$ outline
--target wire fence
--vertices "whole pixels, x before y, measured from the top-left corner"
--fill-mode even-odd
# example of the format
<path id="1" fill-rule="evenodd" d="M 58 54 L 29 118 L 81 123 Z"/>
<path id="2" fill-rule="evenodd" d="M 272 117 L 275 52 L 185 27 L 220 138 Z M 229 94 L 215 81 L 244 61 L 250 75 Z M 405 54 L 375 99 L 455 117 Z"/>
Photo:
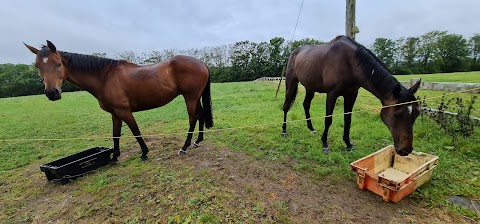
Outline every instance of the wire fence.
<path id="1" fill-rule="evenodd" d="M 184 132 L 176 132 L 153 134 L 141 135 L 137 136 L 133 135 L 127 135 L 118 137 L 106 136 L 79 137 L 67 138 L 26 138 L 4 139 L 0 139 L 0 142 L 13 142 L 36 141 L 63 141 L 86 140 L 113 139 L 116 138 L 120 139 L 123 138 L 150 137 L 156 137 L 178 135 L 185 135 L 189 133 L 197 133 L 202 132 L 206 133 L 237 130 L 262 127 L 278 125 L 285 123 L 304 122 L 308 120 L 312 120 L 321 119 L 349 114 L 364 112 L 378 111 L 384 108 L 386 108 L 409 104 L 416 102 L 426 101 L 443 97 L 456 94 L 457 93 L 463 93 L 472 91 L 479 90 L 480 88 L 476 88 L 467 90 L 445 94 L 441 96 L 430 97 L 413 101 L 378 107 L 370 107 L 367 109 L 343 113 L 339 113 L 330 115 L 315 117 L 300 119 L 292 120 L 285 122 L 277 122 L 261 124 L 227 128 L 211 129 L 202 131 Z"/>

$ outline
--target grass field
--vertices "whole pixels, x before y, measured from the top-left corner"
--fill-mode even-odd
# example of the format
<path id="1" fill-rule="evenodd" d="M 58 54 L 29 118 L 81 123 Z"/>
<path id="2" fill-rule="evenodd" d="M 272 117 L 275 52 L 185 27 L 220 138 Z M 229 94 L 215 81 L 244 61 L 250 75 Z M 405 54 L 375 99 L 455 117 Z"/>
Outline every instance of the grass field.
<path id="1" fill-rule="evenodd" d="M 449 73 L 431 74 L 427 74 L 417 75 L 419 74 L 411 75 L 400 75 L 394 76 L 400 81 L 408 81 L 413 78 L 420 78 L 424 81 L 429 82 L 449 82 L 470 83 L 480 83 L 480 72 L 457 72 L 455 73 Z"/>
<path id="2" fill-rule="evenodd" d="M 266 159 L 275 162 L 296 161 L 293 170 L 316 179 L 351 185 L 355 183 L 355 178 L 349 169 L 349 163 L 393 143 L 389 133 L 379 116 L 380 102 L 368 92 L 362 90 L 354 108 L 351 137 L 357 151 L 350 153 L 343 152 L 344 144 L 342 140 L 343 116 L 335 116 L 328 139 L 333 152 L 327 156 L 322 153 L 321 134 L 313 135 L 306 128 L 302 103 L 304 95 L 303 89 L 299 92 L 298 101 L 289 113 L 288 138 L 280 137 L 283 114 L 280 109 L 283 102 L 284 89 L 278 98 L 274 98 L 276 83 L 270 82 L 217 83 L 212 85 L 212 95 L 215 127 L 204 135 L 208 142 L 216 146 L 244 153 L 254 158 Z M 106 140 L 34 141 L 0 142 L 0 206 L 0 221 L 8 222 L 30 221 L 36 218 L 21 212 L 34 201 L 39 201 L 52 192 L 50 184 L 38 184 L 46 182 L 38 169 L 39 165 L 97 145 L 111 146 L 111 117 L 100 109 L 95 99 L 86 92 L 64 93 L 61 101 L 49 102 L 45 96 L 34 96 L 0 99 L 0 139 L 24 139 L 91 137 L 105 136 Z M 125 208 L 136 194 L 144 195 L 155 186 L 169 190 L 188 185 L 184 192 L 194 194 L 186 199 L 173 193 L 160 202 L 160 209 L 166 212 L 165 221 L 190 222 L 215 222 L 227 220 L 226 216 L 230 215 L 231 220 L 248 220 L 266 205 L 254 205 L 252 209 L 242 213 L 242 208 L 234 211 L 218 209 L 233 196 L 224 192 L 213 202 L 205 198 L 208 193 L 198 193 L 194 189 L 214 190 L 219 187 L 207 179 L 199 179 L 191 174 L 185 176 L 167 167 L 152 163 L 140 163 L 140 150 L 132 138 L 121 139 L 121 153 L 131 152 L 131 156 L 124 159 L 116 169 L 103 169 L 92 175 L 78 180 L 69 188 L 54 186 L 60 189 L 72 189 L 73 195 L 88 195 L 95 204 L 77 207 L 65 215 L 73 220 L 80 218 L 94 218 L 103 206 L 112 206 L 118 203 Z M 412 195 L 420 206 L 447 209 L 455 214 L 478 220 L 479 214 L 450 204 L 445 198 L 452 195 L 460 195 L 476 200 L 480 200 L 480 165 L 480 141 L 478 128 L 475 135 L 455 145 L 451 144 L 450 140 L 435 123 L 428 119 L 419 118 L 415 125 L 415 150 L 433 154 L 440 157 L 439 165 L 434 173 L 433 179 Z M 135 117 L 144 135 L 160 135 L 151 139 L 176 139 L 175 143 L 163 148 L 173 152 L 179 148 L 187 127 L 187 117 L 183 99 L 178 98 L 171 103 L 159 109 L 136 113 Z M 311 109 L 314 127 L 321 133 L 323 125 L 325 95 L 316 94 Z M 127 210 L 131 214 L 117 214 L 121 222 L 137 223 L 136 217 L 143 216 L 145 207 L 133 206 Z M 334 114 L 343 114 L 343 100 L 339 98 Z M 418 96 L 437 96 L 442 93 L 420 90 Z M 162 183 L 148 181 L 152 175 L 161 179 Z M 121 195 L 120 203 L 112 199 L 115 194 Z M 124 124 L 123 135 L 132 135 Z M 177 199 L 183 202 L 172 205 Z M 129 179 L 138 180 L 134 184 Z M 55 213 L 50 210 L 47 215 Z M 258 124 L 272 124 L 262 126 Z M 185 208 L 178 210 L 178 206 Z"/>
<path id="3" fill-rule="evenodd" d="M 421 78 L 422 81 L 429 82 L 448 82 L 471 83 L 480 83 L 480 72 L 458 72 L 456 73 L 448 73 L 412 75 L 400 75 L 394 76 L 400 81 L 409 81 L 413 78 Z M 431 100 L 427 100 L 427 106 L 431 108 L 437 108 L 443 94 L 446 96 L 445 99 L 450 99 L 454 97 L 460 97 L 467 102 L 470 102 L 471 98 L 471 94 L 467 92 L 463 93 L 457 93 L 437 91 L 419 90 L 417 96 L 419 96 L 423 99 L 424 97 Z M 475 110 L 471 112 L 473 116 L 480 117 L 480 101 L 478 98 L 474 105 Z"/>

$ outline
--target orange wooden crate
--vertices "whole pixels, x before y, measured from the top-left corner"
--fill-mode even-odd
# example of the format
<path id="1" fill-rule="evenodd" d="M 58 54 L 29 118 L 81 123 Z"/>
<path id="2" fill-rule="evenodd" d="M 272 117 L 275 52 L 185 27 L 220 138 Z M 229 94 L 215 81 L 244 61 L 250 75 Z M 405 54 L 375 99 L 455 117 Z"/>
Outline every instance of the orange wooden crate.
<path id="1" fill-rule="evenodd" d="M 357 182 L 360 189 L 367 189 L 383 197 L 383 200 L 387 202 L 397 202 L 412 193 L 414 190 L 430 180 L 433 174 L 434 169 L 438 163 L 438 157 L 430 154 L 413 151 L 409 156 L 400 156 L 395 153 L 394 146 L 390 145 L 378 151 L 351 163 L 351 170 L 356 172 Z"/>

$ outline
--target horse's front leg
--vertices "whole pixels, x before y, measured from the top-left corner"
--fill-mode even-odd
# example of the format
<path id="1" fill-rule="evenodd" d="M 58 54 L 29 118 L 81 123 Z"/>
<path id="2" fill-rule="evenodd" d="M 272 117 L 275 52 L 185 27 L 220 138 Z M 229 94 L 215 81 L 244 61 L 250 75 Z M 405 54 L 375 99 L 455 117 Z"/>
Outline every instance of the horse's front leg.
<path id="1" fill-rule="evenodd" d="M 114 163 L 118 161 L 118 157 L 120 156 L 119 143 L 119 138 L 121 134 L 122 121 L 118 116 L 113 113 L 112 114 L 113 132 L 113 136 L 114 148 L 113 157 L 111 162 Z"/>
<path id="2" fill-rule="evenodd" d="M 352 110 L 358 94 L 358 89 L 354 91 L 345 95 L 344 96 L 344 132 L 343 139 L 346 145 L 346 151 L 349 152 L 354 150 L 355 149 L 353 145 L 351 144 L 350 139 L 351 115 Z"/>
<path id="3" fill-rule="evenodd" d="M 330 153 L 331 151 L 328 145 L 328 132 L 330 127 L 332 123 L 332 116 L 337 98 L 338 98 L 338 94 L 330 92 L 332 93 L 327 93 L 326 107 L 326 111 L 325 124 L 324 131 L 322 136 L 323 150 L 324 153 Z"/>
<path id="4" fill-rule="evenodd" d="M 147 158 L 148 148 L 145 143 L 141 135 L 141 133 L 136 122 L 132 113 L 130 110 L 126 110 L 116 109 L 115 111 L 116 115 L 128 125 L 133 135 L 134 135 L 138 142 L 141 148 L 142 152 L 142 154 L 141 158 L 144 162 Z"/>

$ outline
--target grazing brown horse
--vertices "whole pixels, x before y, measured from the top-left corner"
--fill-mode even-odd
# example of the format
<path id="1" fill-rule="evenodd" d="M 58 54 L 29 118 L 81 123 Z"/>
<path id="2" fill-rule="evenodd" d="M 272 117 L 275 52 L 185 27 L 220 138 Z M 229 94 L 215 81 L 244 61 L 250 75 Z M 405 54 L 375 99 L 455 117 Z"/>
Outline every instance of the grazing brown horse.
<path id="1" fill-rule="evenodd" d="M 64 81 L 68 80 L 80 88 L 89 92 L 97 99 L 102 109 L 112 114 L 114 150 L 112 161 L 116 162 L 120 154 L 119 145 L 119 139 L 121 132 L 122 122 L 125 122 L 136 137 L 142 151 L 141 159 L 146 161 L 148 149 L 142 137 L 132 112 L 141 111 L 163 106 L 171 101 L 179 95 L 184 97 L 188 112 L 190 125 L 185 143 L 178 153 L 185 154 L 187 149 L 191 144 L 192 135 L 198 119 L 200 132 L 193 146 L 198 146 L 203 139 L 203 127 L 209 128 L 213 126 L 210 92 L 210 77 L 208 68 L 204 63 L 194 58 L 186 56 L 175 56 L 170 59 L 154 64 L 143 66 L 123 61 L 73 53 L 57 51 L 55 46 L 48 40 L 46 45 L 39 50 L 26 44 L 24 45 L 36 55 L 35 65 L 38 69 L 45 88 L 45 92 L 48 99 L 53 101 L 61 99 L 61 88 Z"/>
<path id="2" fill-rule="evenodd" d="M 326 104 L 326 114 L 324 131 L 322 136 L 323 150 L 326 153 L 330 152 L 327 141 L 328 131 L 332 121 L 332 115 L 337 98 L 342 95 L 344 99 L 344 126 L 343 139 L 347 146 L 346 151 L 350 151 L 354 149 L 350 141 L 351 112 L 361 86 L 378 98 L 384 106 L 409 102 L 417 100 L 414 95 L 420 85 L 420 81 L 409 89 L 402 86 L 390 73 L 383 63 L 368 49 L 346 36 L 339 36 L 325 45 L 312 45 L 300 47 L 293 51 L 288 62 L 285 77 L 286 81 L 286 95 L 283 107 L 284 119 L 282 135 L 286 136 L 286 124 L 287 114 L 296 96 L 299 82 L 306 88 L 306 95 L 303 104 L 307 121 L 307 126 L 311 131 L 315 132 L 311 122 L 309 108 L 315 92 L 327 93 Z M 415 102 L 406 104 L 382 108 L 381 113 L 381 119 L 388 127 L 393 138 L 396 151 L 399 155 L 407 155 L 413 151 L 413 125 L 419 113 L 419 105 Z"/>

